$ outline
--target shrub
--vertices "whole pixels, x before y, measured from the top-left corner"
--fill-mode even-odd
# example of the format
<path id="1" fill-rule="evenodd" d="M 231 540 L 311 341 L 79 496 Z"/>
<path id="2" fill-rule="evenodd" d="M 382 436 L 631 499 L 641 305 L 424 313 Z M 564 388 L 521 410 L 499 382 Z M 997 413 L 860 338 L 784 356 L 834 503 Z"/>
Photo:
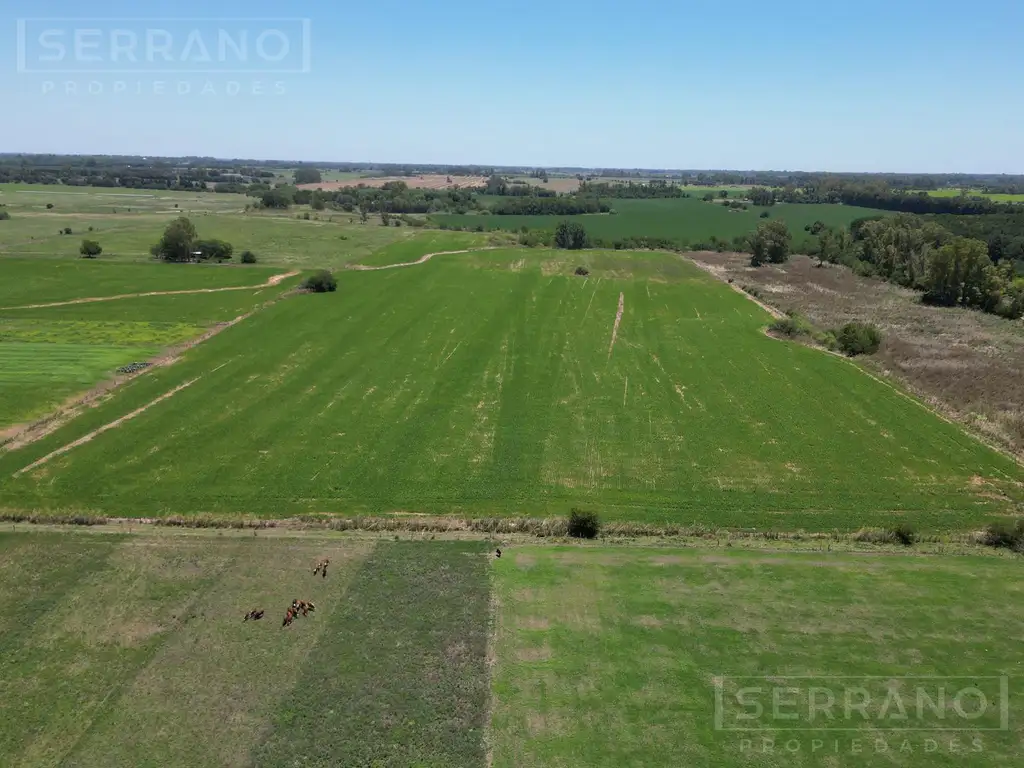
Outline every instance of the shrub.
<path id="1" fill-rule="evenodd" d="M 990 547 L 1010 549 L 1017 552 L 1024 552 L 1024 519 L 1019 519 L 1012 523 L 1003 522 L 990 524 L 986 529 L 982 538 L 982 543 Z"/>
<path id="2" fill-rule="evenodd" d="M 54 204 L 52 203 L 47 203 L 46 205 L 46 209 L 48 210 L 52 210 L 54 208 Z"/>
<path id="3" fill-rule="evenodd" d="M 68 235 L 74 234 L 73 233 L 72 228 L 68 227 L 63 229 L 63 234 Z"/>
<path id="4" fill-rule="evenodd" d="M 874 354 L 878 349 L 882 340 L 882 335 L 878 328 L 873 325 L 857 322 L 846 323 L 840 330 L 835 331 L 836 345 L 840 351 L 851 357 L 862 354 Z"/>
<path id="5" fill-rule="evenodd" d="M 241 263 L 246 264 L 253 264 L 257 263 L 257 257 L 251 250 L 246 250 L 241 253 L 240 258 Z"/>
<path id="6" fill-rule="evenodd" d="M 900 523 L 891 529 L 892 536 L 896 542 L 905 546 L 911 546 L 916 539 L 916 535 L 911 527 L 904 523 Z"/>
<path id="7" fill-rule="evenodd" d="M 792 312 L 785 317 L 776 320 L 769 325 L 769 330 L 790 337 L 795 337 L 805 335 L 813 335 L 814 329 L 810 322 L 804 317 L 798 313 Z"/>
<path id="8" fill-rule="evenodd" d="M 598 516 L 595 512 L 585 511 L 573 507 L 570 514 L 567 527 L 567 532 L 570 537 L 592 539 L 597 538 L 600 528 L 600 524 Z"/>
<path id="9" fill-rule="evenodd" d="M 577 222 L 563 221 L 556 227 L 554 238 L 555 246 L 559 248 L 574 250 L 583 249 L 588 246 L 588 236 L 582 225 Z"/>
<path id="10" fill-rule="evenodd" d="M 771 217 L 769 211 L 765 210 L 766 211 L 762 211 L 759 215 L 759 218 L 767 218 Z"/>
<path id="11" fill-rule="evenodd" d="M 102 248 L 100 244 L 93 240 L 84 239 L 80 247 L 80 253 L 83 258 L 95 258 L 102 253 Z"/>
<path id="12" fill-rule="evenodd" d="M 5 211 L 0 211 L 0 221 L 5 220 L 9 220 L 10 216 L 9 212 L 4 210 Z"/>
<path id="13" fill-rule="evenodd" d="M 302 283 L 300 288 L 312 292 L 332 292 L 336 291 L 337 285 L 336 279 L 330 271 L 322 270 L 306 278 Z"/>
<path id="14" fill-rule="evenodd" d="M 589 276 L 589 270 L 582 266 L 578 266 L 575 270 L 574 274 L 578 276 Z"/>

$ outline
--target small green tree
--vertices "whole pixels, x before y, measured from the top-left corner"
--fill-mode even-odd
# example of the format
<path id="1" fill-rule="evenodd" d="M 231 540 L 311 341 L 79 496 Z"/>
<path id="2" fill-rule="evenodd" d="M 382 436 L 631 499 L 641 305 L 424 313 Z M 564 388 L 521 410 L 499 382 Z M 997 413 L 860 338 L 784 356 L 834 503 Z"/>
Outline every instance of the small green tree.
<path id="1" fill-rule="evenodd" d="M 83 258 L 95 258 L 102 253 L 102 248 L 98 242 L 93 240 L 84 239 L 80 247 L 80 253 Z"/>
<path id="2" fill-rule="evenodd" d="M 768 263 L 783 263 L 789 259 L 792 238 L 784 220 L 777 219 L 761 223 L 750 239 L 751 259 L 750 264 L 755 267 Z"/>
<path id="3" fill-rule="evenodd" d="M 195 243 L 195 250 L 200 253 L 199 260 L 205 260 L 222 261 L 231 259 L 233 254 L 233 245 L 225 241 L 214 239 L 208 240 L 200 240 Z"/>
<path id="4" fill-rule="evenodd" d="M 586 248 L 588 244 L 588 237 L 586 232 L 582 225 L 576 222 L 561 221 L 555 231 L 554 241 L 557 248 L 573 250 L 578 250 Z"/>
<path id="5" fill-rule="evenodd" d="M 241 253 L 240 258 L 241 263 L 246 264 L 253 264 L 257 263 L 257 258 L 255 254 L 250 250 L 246 250 Z"/>
<path id="6" fill-rule="evenodd" d="M 850 322 L 835 332 L 837 347 L 848 356 L 854 356 L 862 354 L 874 354 L 878 349 L 882 340 L 882 335 L 878 328 L 871 324 L 856 322 Z"/>
<path id="7" fill-rule="evenodd" d="M 187 217 L 179 217 L 170 223 L 166 228 L 161 238 L 151 249 L 152 255 L 165 261 L 172 262 L 186 262 L 191 260 L 197 237 L 195 227 Z"/>
<path id="8" fill-rule="evenodd" d="M 301 184 L 322 183 L 322 174 L 318 169 L 310 167 L 300 167 L 294 171 L 294 184 Z"/>

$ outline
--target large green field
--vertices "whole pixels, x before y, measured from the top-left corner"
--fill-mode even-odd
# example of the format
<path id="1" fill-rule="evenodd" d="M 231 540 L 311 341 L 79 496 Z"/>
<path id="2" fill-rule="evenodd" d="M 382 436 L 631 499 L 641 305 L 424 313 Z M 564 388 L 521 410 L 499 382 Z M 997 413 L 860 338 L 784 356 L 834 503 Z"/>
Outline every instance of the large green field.
<path id="1" fill-rule="evenodd" d="M 809 244 L 812 238 L 804 233 L 804 227 L 820 220 L 831 226 L 848 226 L 855 218 L 879 214 L 876 210 L 840 205 L 779 204 L 768 208 L 751 206 L 746 210 L 734 210 L 720 204 L 705 202 L 698 196 L 691 198 L 667 199 L 611 200 L 614 214 L 598 214 L 570 217 L 584 226 L 590 236 L 611 241 L 622 238 L 647 236 L 667 238 L 692 243 L 707 242 L 713 236 L 727 241 L 755 230 L 761 220 L 760 213 L 767 210 L 771 218 L 784 220 L 793 234 L 795 247 L 799 250 Z M 479 227 L 517 231 L 523 228 L 537 230 L 553 230 L 565 216 L 473 215 L 438 214 L 432 217 L 435 222 L 472 229 Z"/>
<path id="2" fill-rule="evenodd" d="M 449 768 L 564 766 L 870 766 L 979 766 L 1019 764 L 1022 744 L 1019 642 L 1024 623 L 1011 607 L 1020 593 L 1016 563 L 996 556 L 935 556 L 628 546 L 544 546 L 507 543 L 501 560 L 484 541 L 397 541 L 327 533 L 175 533 L 138 527 L 132 532 L 27 532 L 20 528 L 0 534 L 0 758 L 10 768 L 139 766 L 197 768 L 232 766 L 442 766 Z M 759 720 L 742 722 L 736 687 L 790 688 L 775 719 L 769 698 Z M 940 683 L 971 720 L 952 706 L 940 717 L 914 708 L 916 686 L 935 699 Z M 843 692 L 863 687 L 876 697 L 867 709 L 843 716 Z M 823 691 L 836 697 L 833 720 L 807 718 L 808 702 Z M 293 599 L 311 600 L 316 611 L 282 628 L 283 613 Z M 882 708 L 887 689 L 900 693 L 906 709 Z M 327 579 L 312 575 L 312 565 L 324 556 L 332 559 Z M 990 696 L 983 711 L 975 692 L 952 697 L 972 687 Z M 1008 687 L 1004 730 L 1000 687 L 1004 676 Z M 263 609 L 262 621 L 242 621 L 247 611 Z M 943 732 L 913 730 L 936 726 L 966 730 Z M 791 730 L 826 725 L 850 730 Z"/>
<path id="3" fill-rule="evenodd" d="M 439 257 L 421 265 L 377 272 L 341 272 L 337 293 L 288 297 L 188 352 L 179 363 L 136 378 L 110 399 L 41 441 L 0 456 L 0 492 L 9 508 L 97 510 L 127 515 L 214 512 L 283 516 L 312 512 L 415 512 L 536 515 L 561 514 L 579 504 L 619 519 L 735 527 L 827 530 L 891 524 L 895 516 L 921 530 L 961 530 L 978 526 L 1021 501 L 1024 470 L 842 358 L 764 336 L 767 313 L 681 257 L 665 254 L 591 251 L 579 253 L 512 249 Z M 135 410 L 153 405 L 132 419 L 48 460 L 46 456 Z M 590 267 L 588 279 L 571 276 L 578 263 Z"/>

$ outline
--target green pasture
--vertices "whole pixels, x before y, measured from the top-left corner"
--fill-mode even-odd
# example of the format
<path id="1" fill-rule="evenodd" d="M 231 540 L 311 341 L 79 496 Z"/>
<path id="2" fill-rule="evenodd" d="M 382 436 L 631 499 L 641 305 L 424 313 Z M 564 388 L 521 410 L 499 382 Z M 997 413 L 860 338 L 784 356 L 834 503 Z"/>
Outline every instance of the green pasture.
<path id="1" fill-rule="evenodd" d="M 411 263 L 428 254 L 487 247 L 493 237 L 482 233 L 439 231 L 427 231 L 407 239 L 398 241 L 384 247 L 359 262 L 372 267 Z"/>
<path id="2" fill-rule="evenodd" d="M 771 218 L 785 221 L 793 235 L 793 245 L 798 250 L 807 246 L 813 239 L 803 231 L 805 227 L 819 220 L 830 226 L 845 227 L 856 218 L 879 214 L 876 210 L 835 204 L 778 204 L 769 208 L 750 206 L 746 211 L 731 209 L 718 203 L 705 202 L 697 196 L 692 198 L 670 199 L 612 200 L 613 214 L 597 214 L 567 217 L 583 225 L 591 237 L 613 240 L 629 237 L 652 236 L 684 241 L 691 243 L 708 242 L 712 236 L 725 240 L 749 234 L 763 221 L 759 215 L 767 210 Z M 566 216 L 473 215 L 439 214 L 431 217 L 437 223 L 474 229 L 478 227 L 516 231 L 523 229 L 553 230 Z"/>
<path id="3" fill-rule="evenodd" d="M 247 214 L 208 214 L 191 217 L 201 239 L 220 239 L 233 243 L 236 263 L 243 249 L 254 251 L 260 264 L 282 267 L 299 267 L 336 268 L 361 259 L 392 243 L 417 237 L 422 231 L 408 227 L 382 227 L 378 216 L 364 224 L 346 214 L 320 214 L 320 219 L 290 215 L 252 212 Z M 107 232 L 88 234 L 100 243 L 105 252 L 99 259 L 151 261 L 150 248 L 158 239 L 173 216 L 143 218 L 133 225 L 124 224 Z M 52 239 L 24 242 L 7 252 L 12 254 L 69 258 L 77 257 L 81 238 L 55 235 Z"/>
<path id="4" fill-rule="evenodd" d="M 175 532 L 138 526 L 132 532 L 32 531 L 0 531 L 0 755 L 10 768 L 138 766 L 200 768 L 229 765 L 496 768 L 547 766 L 869 766 L 1009 766 L 1021 761 L 1020 616 L 1007 608 L 1021 592 L 1010 558 L 657 547 L 505 543 L 500 560 L 486 541 L 400 541 L 325 533 Z M 941 684 L 949 689 L 946 710 L 916 709 L 915 687 L 934 697 Z M 846 716 L 841 703 L 851 686 L 872 696 L 868 709 Z M 282 628 L 283 613 L 295 598 L 314 602 L 315 611 Z M 823 694 L 835 697 L 832 718 L 807 716 Z M 744 721 L 740 685 L 748 700 L 766 702 L 758 718 Z M 972 688 L 989 696 L 982 710 L 976 693 L 951 701 L 956 693 Z M 330 557 L 328 577 L 313 576 L 312 565 Z M 764 692 L 784 687 L 776 710 Z M 260 621 L 242 621 L 251 609 L 266 612 Z M 792 730 L 814 724 L 850 730 Z M 905 708 L 883 705 L 894 691 Z M 911 730 L 916 727 L 962 728 L 946 732 Z M 1001 718 L 1003 678 L 1007 719 Z"/>
<path id="5" fill-rule="evenodd" d="M 281 516 L 312 512 L 425 512 L 473 515 L 563 515 L 571 506 L 591 507 L 610 519 L 768 529 L 849 530 L 901 520 L 922 531 L 975 529 L 1023 500 L 1024 469 L 842 358 L 764 336 L 767 313 L 680 257 L 657 253 L 541 251 L 511 249 L 438 257 L 422 265 L 376 272 L 342 271 L 337 293 L 288 297 L 188 352 L 179 363 L 138 377 L 105 402 L 36 444 L 0 455 L 0 491 L 11 508 L 88 509 L 127 515 L 210 512 Z M 192 383 L 121 426 L 15 477 L 15 473 L 78 438 L 143 406 L 187 381 Z M 589 267 L 589 279 L 572 276 L 577 265 Z M 619 301 L 624 310 L 612 342 Z"/>
<path id="6" fill-rule="evenodd" d="M 1021 673 L 1016 641 L 1024 625 L 1007 607 L 1021 591 L 1008 572 L 1020 565 L 1003 559 L 979 557 L 935 558 L 654 549 L 531 546 L 514 549 L 494 563 L 496 627 L 492 725 L 494 768 L 532 768 L 536 766 L 780 766 L 981 766 L 1017 764 L 1022 758 Z M 951 701 L 958 691 L 973 688 L 987 694 L 986 708 L 963 706 L 972 719 L 957 717 Z M 941 718 L 925 707 L 918 716 L 916 688 L 935 700 L 944 684 L 949 698 Z M 1008 730 L 1001 730 L 999 698 L 1001 676 L 1008 678 Z M 874 699 L 874 705 L 845 717 L 844 701 L 861 702 L 860 686 Z M 765 730 L 719 730 L 716 721 L 716 679 L 721 682 L 720 725 Z M 753 713 L 743 701 L 761 704 L 761 716 L 751 722 L 735 717 Z M 810 696 L 822 707 L 814 720 L 808 719 Z M 829 694 L 837 701 L 828 721 L 823 708 Z M 883 709 L 890 690 L 903 692 Z M 962 729 L 921 731 L 913 727 Z"/>
<path id="7" fill-rule="evenodd" d="M 215 323 L 229 321 L 250 311 L 295 284 L 295 277 L 275 287 L 253 288 L 281 270 L 273 268 L 121 263 L 89 260 L 20 259 L 8 258 L 0 261 L 0 428 L 41 417 L 65 400 L 112 376 L 119 366 L 150 359 L 162 349 L 187 341 Z M 135 297 L 56 306 L 34 307 L 30 305 L 158 291 L 198 290 L 212 292 Z M 228 287 L 242 290 L 216 291 Z"/>

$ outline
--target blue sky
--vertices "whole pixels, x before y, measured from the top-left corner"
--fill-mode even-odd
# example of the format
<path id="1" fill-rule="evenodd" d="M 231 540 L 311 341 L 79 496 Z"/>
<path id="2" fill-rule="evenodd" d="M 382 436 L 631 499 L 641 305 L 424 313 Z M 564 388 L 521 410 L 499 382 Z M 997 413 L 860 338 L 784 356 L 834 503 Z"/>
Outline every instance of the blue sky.
<path id="1" fill-rule="evenodd" d="M 38 1 L 28 4 L 5 3 L 0 15 L 9 54 L 0 77 L 9 115 L 0 124 L 0 151 L 176 155 L 185 154 L 274 159 L 613 167 L 1024 173 L 1024 3 L 1019 0 L 864 0 L 842 3 L 802 0 L 515 0 L 373 0 L 364 3 L 179 0 L 172 3 Z M 254 72 L 262 62 L 251 51 L 240 75 L 224 72 L 237 62 L 216 58 L 217 29 L 226 28 L 232 40 L 259 34 L 277 23 L 192 21 L 212 18 L 302 17 L 310 20 L 309 71 L 290 74 Z M 132 72 L 124 59 L 111 64 L 110 31 L 137 31 L 141 58 L 146 27 L 168 31 L 171 54 L 186 73 Z M 48 42 L 67 42 L 60 64 L 45 63 L 39 35 L 49 30 Z M 291 48 L 286 62 L 301 64 L 299 26 L 277 25 Z M 18 21 L 28 11 L 36 18 L 84 17 L 93 21 L 26 22 L 19 60 Z M 198 48 L 185 49 L 192 30 L 211 52 L 212 62 L 195 64 Z M 77 30 L 88 45 L 77 58 L 72 43 Z M 106 18 L 178 19 L 147 23 Z"/>

